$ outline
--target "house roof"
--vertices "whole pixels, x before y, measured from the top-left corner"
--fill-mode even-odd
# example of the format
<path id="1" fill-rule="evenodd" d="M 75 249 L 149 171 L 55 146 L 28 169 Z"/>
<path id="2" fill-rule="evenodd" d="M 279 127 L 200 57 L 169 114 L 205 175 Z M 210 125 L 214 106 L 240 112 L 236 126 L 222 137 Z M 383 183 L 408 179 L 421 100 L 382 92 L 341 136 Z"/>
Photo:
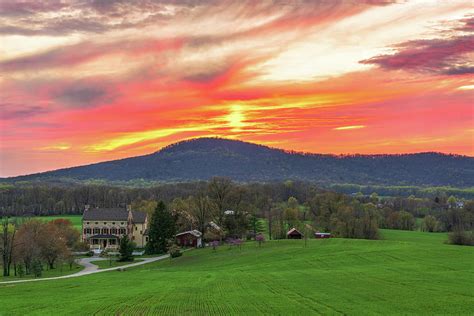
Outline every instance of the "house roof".
<path id="1" fill-rule="evenodd" d="M 299 234 L 303 236 L 304 235 L 295 228 L 290 229 L 287 233 L 287 235 L 295 234 Z"/>
<path id="2" fill-rule="evenodd" d="M 121 208 L 96 208 L 94 209 L 89 209 L 84 212 L 83 216 L 83 220 L 100 221 L 108 221 L 112 220 L 121 221 L 128 221 L 128 210 Z"/>
<path id="3" fill-rule="evenodd" d="M 128 211 L 123 208 L 96 208 L 94 209 L 89 209 L 84 212 L 83 216 L 83 220 L 94 221 L 128 221 Z M 136 211 L 132 211 L 133 223 L 144 223 L 146 219 L 147 215 L 145 212 Z"/>
<path id="4" fill-rule="evenodd" d="M 132 211 L 133 222 L 138 223 L 145 223 L 146 217 L 147 219 L 147 214 L 146 212 L 138 211 Z"/>
<path id="5" fill-rule="evenodd" d="M 176 234 L 176 237 L 188 234 L 190 234 L 198 238 L 202 236 L 202 233 L 200 231 L 196 230 L 190 230 L 192 231 L 187 231 Z"/>

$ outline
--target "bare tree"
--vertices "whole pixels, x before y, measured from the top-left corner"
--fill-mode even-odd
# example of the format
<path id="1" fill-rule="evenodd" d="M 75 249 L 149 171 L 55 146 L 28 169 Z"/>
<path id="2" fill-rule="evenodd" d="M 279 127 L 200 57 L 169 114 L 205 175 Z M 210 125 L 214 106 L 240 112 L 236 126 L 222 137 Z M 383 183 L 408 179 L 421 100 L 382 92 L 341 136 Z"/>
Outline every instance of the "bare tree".
<path id="1" fill-rule="evenodd" d="M 218 214 L 218 218 L 219 224 L 223 224 L 224 213 L 228 205 L 228 201 L 233 187 L 232 181 L 228 178 L 219 177 L 215 177 L 211 179 L 208 185 L 208 189 L 210 194 L 211 199 L 212 199 L 216 206 Z"/>
<path id="2" fill-rule="evenodd" d="M 204 234 L 209 222 L 212 218 L 215 212 L 216 207 L 209 197 L 201 191 L 199 194 L 191 199 L 191 207 L 190 209 L 191 213 L 195 219 L 199 231 Z"/>

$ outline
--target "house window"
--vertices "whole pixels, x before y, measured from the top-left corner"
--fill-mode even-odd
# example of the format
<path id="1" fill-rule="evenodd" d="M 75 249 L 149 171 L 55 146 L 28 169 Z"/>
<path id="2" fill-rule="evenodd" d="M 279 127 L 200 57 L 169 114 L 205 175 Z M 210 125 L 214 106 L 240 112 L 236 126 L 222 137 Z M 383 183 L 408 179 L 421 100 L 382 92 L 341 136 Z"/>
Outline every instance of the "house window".
<path id="1" fill-rule="evenodd" d="M 124 225 L 124 222 L 121 222 L 121 225 Z"/>
<path id="2" fill-rule="evenodd" d="M 103 228 L 102 230 L 102 234 L 109 234 L 109 229 L 107 228 Z"/>
<path id="3" fill-rule="evenodd" d="M 146 242 L 148 242 L 148 237 L 149 236 L 145 237 Z"/>
<path id="4" fill-rule="evenodd" d="M 87 225 L 91 224 L 89 223 L 91 222 L 86 222 Z"/>
<path id="5" fill-rule="evenodd" d="M 111 228 L 110 232 L 111 230 L 111 234 L 117 234 L 117 229 L 115 228 Z"/>
<path id="6" fill-rule="evenodd" d="M 112 225 L 115 225 L 115 222 L 112 222 Z"/>
<path id="7" fill-rule="evenodd" d="M 122 234 L 122 235 L 126 233 L 126 232 L 124 228 L 120 228 L 120 234 Z"/>
<path id="8" fill-rule="evenodd" d="M 95 222 L 96 226 L 98 223 L 99 222 Z"/>
<path id="9" fill-rule="evenodd" d="M 93 231 L 94 234 L 100 234 L 100 229 L 98 228 L 94 228 Z"/>
<path id="10" fill-rule="evenodd" d="M 132 236 L 132 240 L 135 240 L 135 236 Z"/>
<path id="11" fill-rule="evenodd" d="M 84 230 L 84 234 L 90 234 L 91 233 L 91 229 L 89 228 L 85 228 Z"/>
<path id="12" fill-rule="evenodd" d="M 138 227 L 135 227 L 135 231 L 137 231 Z"/>
<path id="13" fill-rule="evenodd" d="M 141 229 L 140 234 L 142 234 L 142 230 Z"/>
<path id="14" fill-rule="evenodd" d="M 115 245 L 116 244 L 116 240 L 114 239 L 110 239 L 110 243 L 111 245 Z"/>
<path id="15" fill-rule="evenodd" d="M 104 226 L 105 225 L 108 223 L 104 222 Z"/>

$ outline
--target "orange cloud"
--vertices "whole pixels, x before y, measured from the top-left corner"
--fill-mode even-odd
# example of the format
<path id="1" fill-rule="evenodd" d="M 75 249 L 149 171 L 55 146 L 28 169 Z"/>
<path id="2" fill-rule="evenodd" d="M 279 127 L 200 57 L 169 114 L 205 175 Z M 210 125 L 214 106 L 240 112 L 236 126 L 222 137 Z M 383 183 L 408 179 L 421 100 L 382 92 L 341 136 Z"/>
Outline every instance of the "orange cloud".
<path id="1" fill-rule="evenodd" d="M 72 10 L 67 4 L 56 7 L 48 4 L 6 6 L 3 18 L 12 28 L 0 28 L 0 41 L 6 45 L 0 48 L 0 101 L 0 175 L 7 176 L 28 173 L 149 153 L 173 142 L 194 137 L 211 136 L 235 138 L 292 150 L 327 153 L 398 153 L 428 151 L 439 151 L 473 155 L 472 79 L 468 75 L 471 48 L 466 41 L 472 34 L 469 5 L 452 2 L 439 2 L 435 5 L 426 4 L 421 11 L 416 2 L 375 5 L 360 2 L 305 2 L 282 5 L 267 3 L 218 1 L 213 5 L 202 3 L 192 7 L 178 1 L 165 7 L 151 1 L 145 8 L 111 1 L 103 6 L 85 3 Z M 31 25 L 22 23 L 23 19 L 12 18 L 21 14 L 36 22 Z M 79 24 L 76 19 L 81 14 L 93 19 Z"/>

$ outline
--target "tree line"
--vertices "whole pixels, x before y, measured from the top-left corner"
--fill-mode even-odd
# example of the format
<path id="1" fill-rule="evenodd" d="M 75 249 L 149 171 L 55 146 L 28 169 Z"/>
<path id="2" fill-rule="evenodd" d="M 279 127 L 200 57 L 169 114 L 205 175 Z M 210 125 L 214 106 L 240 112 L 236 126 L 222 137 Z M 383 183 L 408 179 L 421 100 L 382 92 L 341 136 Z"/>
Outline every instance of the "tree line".
<path id="1" fill-rule="evenodd" d="M 322 189 L 312 184 L 290 181 L 275 183 L 263 183 L 244 184 L 233 182 L 228 178 L 216 177 L 206 182 L 171 184 L 150 188 L 135 189 L 104 186 L 86 186 L 67 188 L 51 187 L 11 188 L 1 194 L 2 215 L 24 215 L 81 214 L 86 204 L 96 207 L 117 207 L 132 204 L 132 209 L 145 211 L 150 214 L 151 243 L 146 250 L 150 253 L 160 253 L 168 249 L 170 240 L 176 232 L 197 229 L 203 233 L 205 241 L 256 239 L 259 234 L 265 231 L 270 239 L 286 238 L 287 231 L 294 227 L 308 235 L 316 231 L 329 232 L 339 237 L 379 239 L 379 228 L 414 230 L 418 228 L 429 232 L 440 231 L 452 232 L 451 242 L 461 244 L 470 244 L 470 231 L 474 230 L 474 201 L 457 199 L 453 196 L 440 195 L 433 198 L 407 197 L 381 197 L 376 194 L 366 195 L 359 193 L 348 195 Z M 19 266 L 27 273 L 32 273 L 35 264 L 46 263 L 49 268 L 53 268 L 58 260 L 66 260 L 74 246 L 71 240 L 79 237 L 65 237 L 73 226 L 60 222 L 45 223 L 35 220 L 21 224 L 9 221 L 3 223 L 0 243 L 4 273 L 8 275 L 11 265 L 16 273 Z M 154 236 L 153 231 L 163 231 L 169 228 L 165 237 Z M 30 244 L 21 240 L 34 240 Z M 162 215 L 155 215 L 158 210 Z"/>

